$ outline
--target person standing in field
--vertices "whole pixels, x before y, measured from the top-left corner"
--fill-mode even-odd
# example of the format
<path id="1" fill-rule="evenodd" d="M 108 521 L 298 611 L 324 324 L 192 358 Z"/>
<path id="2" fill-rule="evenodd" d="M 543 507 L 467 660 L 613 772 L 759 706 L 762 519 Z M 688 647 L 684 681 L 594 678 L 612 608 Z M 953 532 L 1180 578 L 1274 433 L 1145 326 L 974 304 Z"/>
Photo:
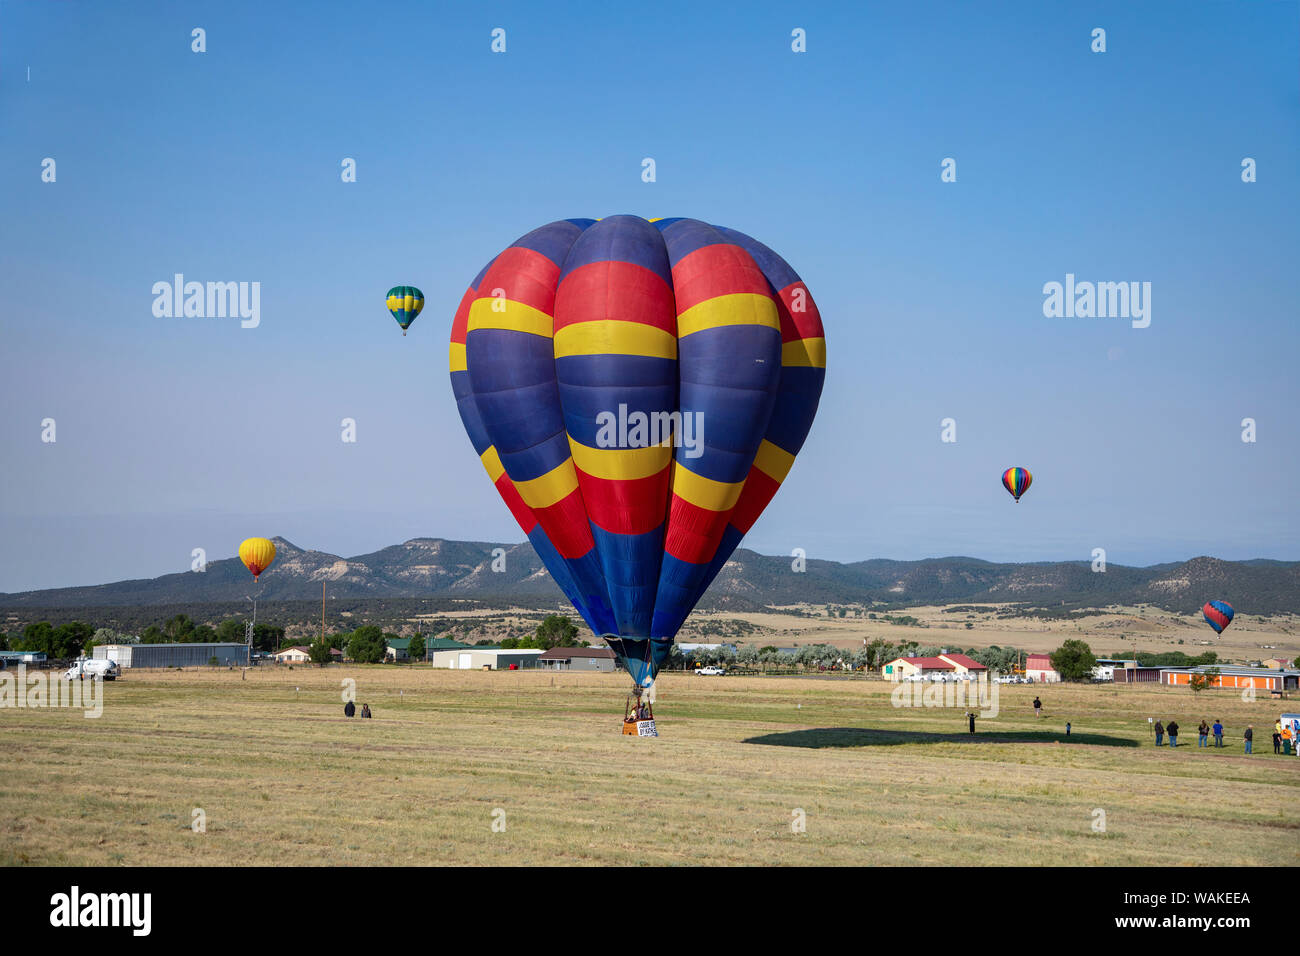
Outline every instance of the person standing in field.
<path id="1" fill-rule="evenodd" d="M 1274 754 L 1281 754 L 1281 733 L 1275 729 L 1272 735 Z"/>
<path id="2" fill-rule="evenodd" d="M 1219 748 L 1223 747 L 1223 727 L 1220 719 L 1216 719 L 1212 729 L 1215 739 L 1215 746 Z"/>
<path id="3" fill-rule="evenodd" d="M 1178 724 L 1175 720 L 1171 720 L 1167 725 L 1166 729 L 1170 739 L 1170 747 L 1176 747 L 1177 745 Z"/>
<path id="4" fill-rule="evenodd" d="M 1244 742 L 1244 753 L 1248 755 L 1252 753 L 1253 731 L 1252 725 L 1248 725 L 1243 734 Z"/>
<path id="5" fill-rule="evenodd" d="M 1037 695 L 1033 702 L 1033 706 L 1035 710 L 1036 717 L 1041 717 L 1041 711 L 1042 705 L 1041 701 Z"/>
<path id="6" fill-rule="evenodd" d="M 355 705 L 352 700 L 348 700 L 345 705 L 344 709 L 345 717 L 350 718 L 354 716 L 356 711 Z"/>
<path id="7" fill-rule="evenodd" d="M 368 703 L 363 704 L 361 715 L 362 718 L 371 718 L 372 714 L 370 709 Z"/>
<path id="8" fill-rule="evenodd" d="M 1164 727 L 1161 721 L 1157 720 L 1154 725 L 1154 729 L 1157 747 L 1162 746 L 1163 744 Z"/>
<path id="9" fill-rule="evenodd" d="M 1198 747 L 1208 747 L 1208 742 L 1209 726 L 1203 718 L 1198 727 Z"/>

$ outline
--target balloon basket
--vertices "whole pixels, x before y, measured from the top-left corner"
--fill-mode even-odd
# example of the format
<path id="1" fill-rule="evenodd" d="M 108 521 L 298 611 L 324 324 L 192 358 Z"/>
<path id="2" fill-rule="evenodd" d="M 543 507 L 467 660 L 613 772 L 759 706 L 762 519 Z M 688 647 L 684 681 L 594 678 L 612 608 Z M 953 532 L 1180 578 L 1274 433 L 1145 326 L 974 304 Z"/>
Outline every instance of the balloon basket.
<path id="1" fill-rule="evenodd" d="M 621 734 L 642 737 L 658 737 L 652 706 L 649 702 L 642 702 L 639 694 L 634 697 L 629 696 L 625 710 Z"/>

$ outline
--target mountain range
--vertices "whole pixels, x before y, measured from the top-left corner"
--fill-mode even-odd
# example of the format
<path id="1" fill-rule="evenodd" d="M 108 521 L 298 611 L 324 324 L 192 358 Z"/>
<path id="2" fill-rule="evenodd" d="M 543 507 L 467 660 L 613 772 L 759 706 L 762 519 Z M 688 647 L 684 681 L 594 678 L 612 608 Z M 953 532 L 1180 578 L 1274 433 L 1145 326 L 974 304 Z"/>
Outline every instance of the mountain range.
<path id="1" fill-rule="evenodd" d="M 792 559 L 737 549 L 698 606 L 739 611 L 802 604 L 882 604 L 894 606 L 965 603 L 1011 602 L 1032 607 L 1075 609 L 1145 604 L 1190 614 L 1211 598 L 1227 600 L 1241 612 L 1253 614 L 1300 613 L 1300 563 L 1265 560 L 1227 561 L 1205 556 L 1142 568 L 1109 564 L 1104 572 L 1092 572 L 1089 562 L 995 563 L 962 556 L 908 561 L 877 559 L 848 563 L 808 559 L 804 571 L 794 571 Z M 322 581 L 333 598 L 469 598 L 481 603 L 535 607 L 564 603 L 563 596 L 529 544 L 501 544 L 419 538 L 352 558 L 299 548 L 283 538 L 274 538 L 278 556 L 257 587 L 260 601 L 308 601 L 320 599 Z M 255 589 L 248 573 L 237 557 L 209 562 L 204 570 L 98 585 L 0 594 L 0 608 L 126 607 L 244 601 Z"/>

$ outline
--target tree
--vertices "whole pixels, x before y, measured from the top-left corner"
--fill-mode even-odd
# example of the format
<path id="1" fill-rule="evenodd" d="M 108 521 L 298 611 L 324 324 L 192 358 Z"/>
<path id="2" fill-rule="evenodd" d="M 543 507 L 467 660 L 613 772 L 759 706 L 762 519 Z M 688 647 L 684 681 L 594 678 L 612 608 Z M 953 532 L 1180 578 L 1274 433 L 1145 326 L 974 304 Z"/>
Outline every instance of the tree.
<path id="1" fill-rule="evenodd" d="M 1219 668 L 1215 667 L 1211 667 L 1203 672 L 1192 674 L 1189 678 L 1189 686 L 1191 690 L 1197 693 L 1214 685 L 1221 673 Z"/>
<path id="2" fill-rule="evenodd" d="M 327 640 L 321 637 L 317 637 L 309 647 L 309 656 L 312 663 L 322 666 L 326 665 L 332 662 L 331 646 Z"/>
<path id="3" fill-rule="evenodd" d="M 233 618 L 229 618 L 222 621 L 217 627 L 215 633 L 215 641 L 223 643 L 245 643 L 245 625 L 243 621 Z"/>
<path id="4" fill-rule="evenodd" d="M 353 632 L 348 643 L 348 656 L 357 663 L 378 663 L 384 659 L 386 651 L 386 644 L 383 633 L 376 625 L 362 625 Z"/>
<path id="5" fill-rule="evenodd" d="M 171 618 L 163 625 L 163 632 L 166 636 L 168 641 L 177 643 L 192 642 L 191 635 L 195 628 L 195 623 L 186 615 L 182 613 Z"/>
<path id="6" fill-rule="evenodd" d="M 1082 640 L 1072 639 L 1064 642 L 1050 657 L 1053 669 L 1058 672 L 1064 681 L 1080 681 L 1089 677 L 1096 665 L 1096 660 L 1088 644 Z"/>
<path id="7" fill-rule="evenodd" d="M 425 641 L 422 633 L 416 633 L 411 640 L 408 649 L 408 653 L 411 660 L 422 660 L 425 656 Z"/>
<path id="8" fill-rule="evenodd" d="M 20 650 L 32 652 L 41 652 L 52 657 L 53 627 L 48 621 L 42 621 L 27 625 L 24 629 Z"/>
<path id="9" fill-rule="evenodd" d="M 280 649 L 285 637 L 285 629 L 266 623 L 259 623 L 254 626 L 253 635 L 253 649 L 262 651 L 273 652 Z"/>
<path id="10" fill-rule="evenodd" d="M 140 635 L 140 643 L 145 644 L 152 644 L 167 643 L 166 635 L 155 625 L 150 624 Z"/>
<path id="11" fill-rule="evenodd" d="M 538 627 L 534 636 L 534 647 L 544 650 L 549 650 L 556 647 L 572 647 L 579 646 L 577 640 L 578 630 L 566 615 L 548 615 Z"/>
<path id="12" fill-rule="evenodd" d="M 53 633 L 52 642 L 53 656 L 59 658 L 74 658 L 82 654 L 83 649 L 87 642 L 93 639 L 94 630 L 88 625 L 77 621 L 72 621 L 59 626 Z"/>

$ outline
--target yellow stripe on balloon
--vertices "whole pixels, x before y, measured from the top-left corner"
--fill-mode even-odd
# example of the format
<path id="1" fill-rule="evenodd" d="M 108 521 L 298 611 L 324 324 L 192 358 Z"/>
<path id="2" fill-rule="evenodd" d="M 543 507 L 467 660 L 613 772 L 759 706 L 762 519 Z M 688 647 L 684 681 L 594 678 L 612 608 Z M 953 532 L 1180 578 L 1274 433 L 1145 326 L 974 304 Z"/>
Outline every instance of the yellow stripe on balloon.
<path id="1" fill-rule="evenodd" d="M 784 343 L 782 347 L 782 367 L 805 367 L 826 368 L 826 346 L 824 337 L 802 339 Z"/>
<path id="2" fill-rule="evenodd" d="M 494 446 L 489 446 L 485 452 L 480 456 L 482 462 L 492 482 L 495 484 L 500 477 L 505 471 L 504 467 Z"/>
<path id="3" fill-rule="evenodd" d="M 780 325 L 776 304 L 770 297 L 755 293 L 735 293 L 716 296 L 694 305 L 678 316 L 678 338 L 704 330 L 728 325 L 758 325 L 770 327 L 779 331 Z"/>
<path id="4" fill-rule="evenodd" d="M 576 490 L 578 486 L 577 476 L 572 457 L 568 458 L 561 464 L 545 474 L 530 480 L 513 482 L 524 502 L 534 509 L 546 508 L 560 501 Z"/>
<path id="5" fill-rule="evenodd" d="M 551 338 L 553 331 L 553 317 L 525 304 L 507 299 L 497 299 L 493 297 L 481 297 L 471 304 L 468 319 L 467 332 L 490 329 L 523 332 Z M 500 311 L 492 308 L 499 302 L 501 306 Z"/>
<path id="6" fill-rule="evenodd" d="M 726 483 L 710 479 L 690 471 L 678 461 L 674 465 L 672 489 L 673 494 L 691 504 L 704 509 L 717 512 L 728 512 L 733 508 L 744 486 L 744 482 Z"/>
<path id="7" fill-rule="evenodd" d="M 765 439 L 761 443 L 755 458 L 754 465 L 759 470 L 779 483 L 784 481 L 795 460 L 795 456 Z"/>
<path id="8" fill-rule="evenodd" d="M 583 355 L 617 354 L 677 359 L 677 342 L 675 337 L 662 329 L 638 322 L 607 319 L 576 323 L 562 327 L 554 336 L 556 357 Z"/>
<path id="9" fill-rule="evenodd" d="M 624 449 L 620 448 L 592 448 L 577 442 L 570 436 L 569 443 L 574 463 L 581 472 L 597 478 L 611 480 L 635 480 L 652 476 L 662 471 L 671 461 L 673 449 L 670 445 L 657 445 L 641 448 Z"/>
<path id="10" fill-rule="evenodd" d="M 456 343 L 454 342 L 450 344 L 449 353 L 449 364 L 451 372 L 466 371 L 467 367 L 466 346 L 462 343 Z"/>

